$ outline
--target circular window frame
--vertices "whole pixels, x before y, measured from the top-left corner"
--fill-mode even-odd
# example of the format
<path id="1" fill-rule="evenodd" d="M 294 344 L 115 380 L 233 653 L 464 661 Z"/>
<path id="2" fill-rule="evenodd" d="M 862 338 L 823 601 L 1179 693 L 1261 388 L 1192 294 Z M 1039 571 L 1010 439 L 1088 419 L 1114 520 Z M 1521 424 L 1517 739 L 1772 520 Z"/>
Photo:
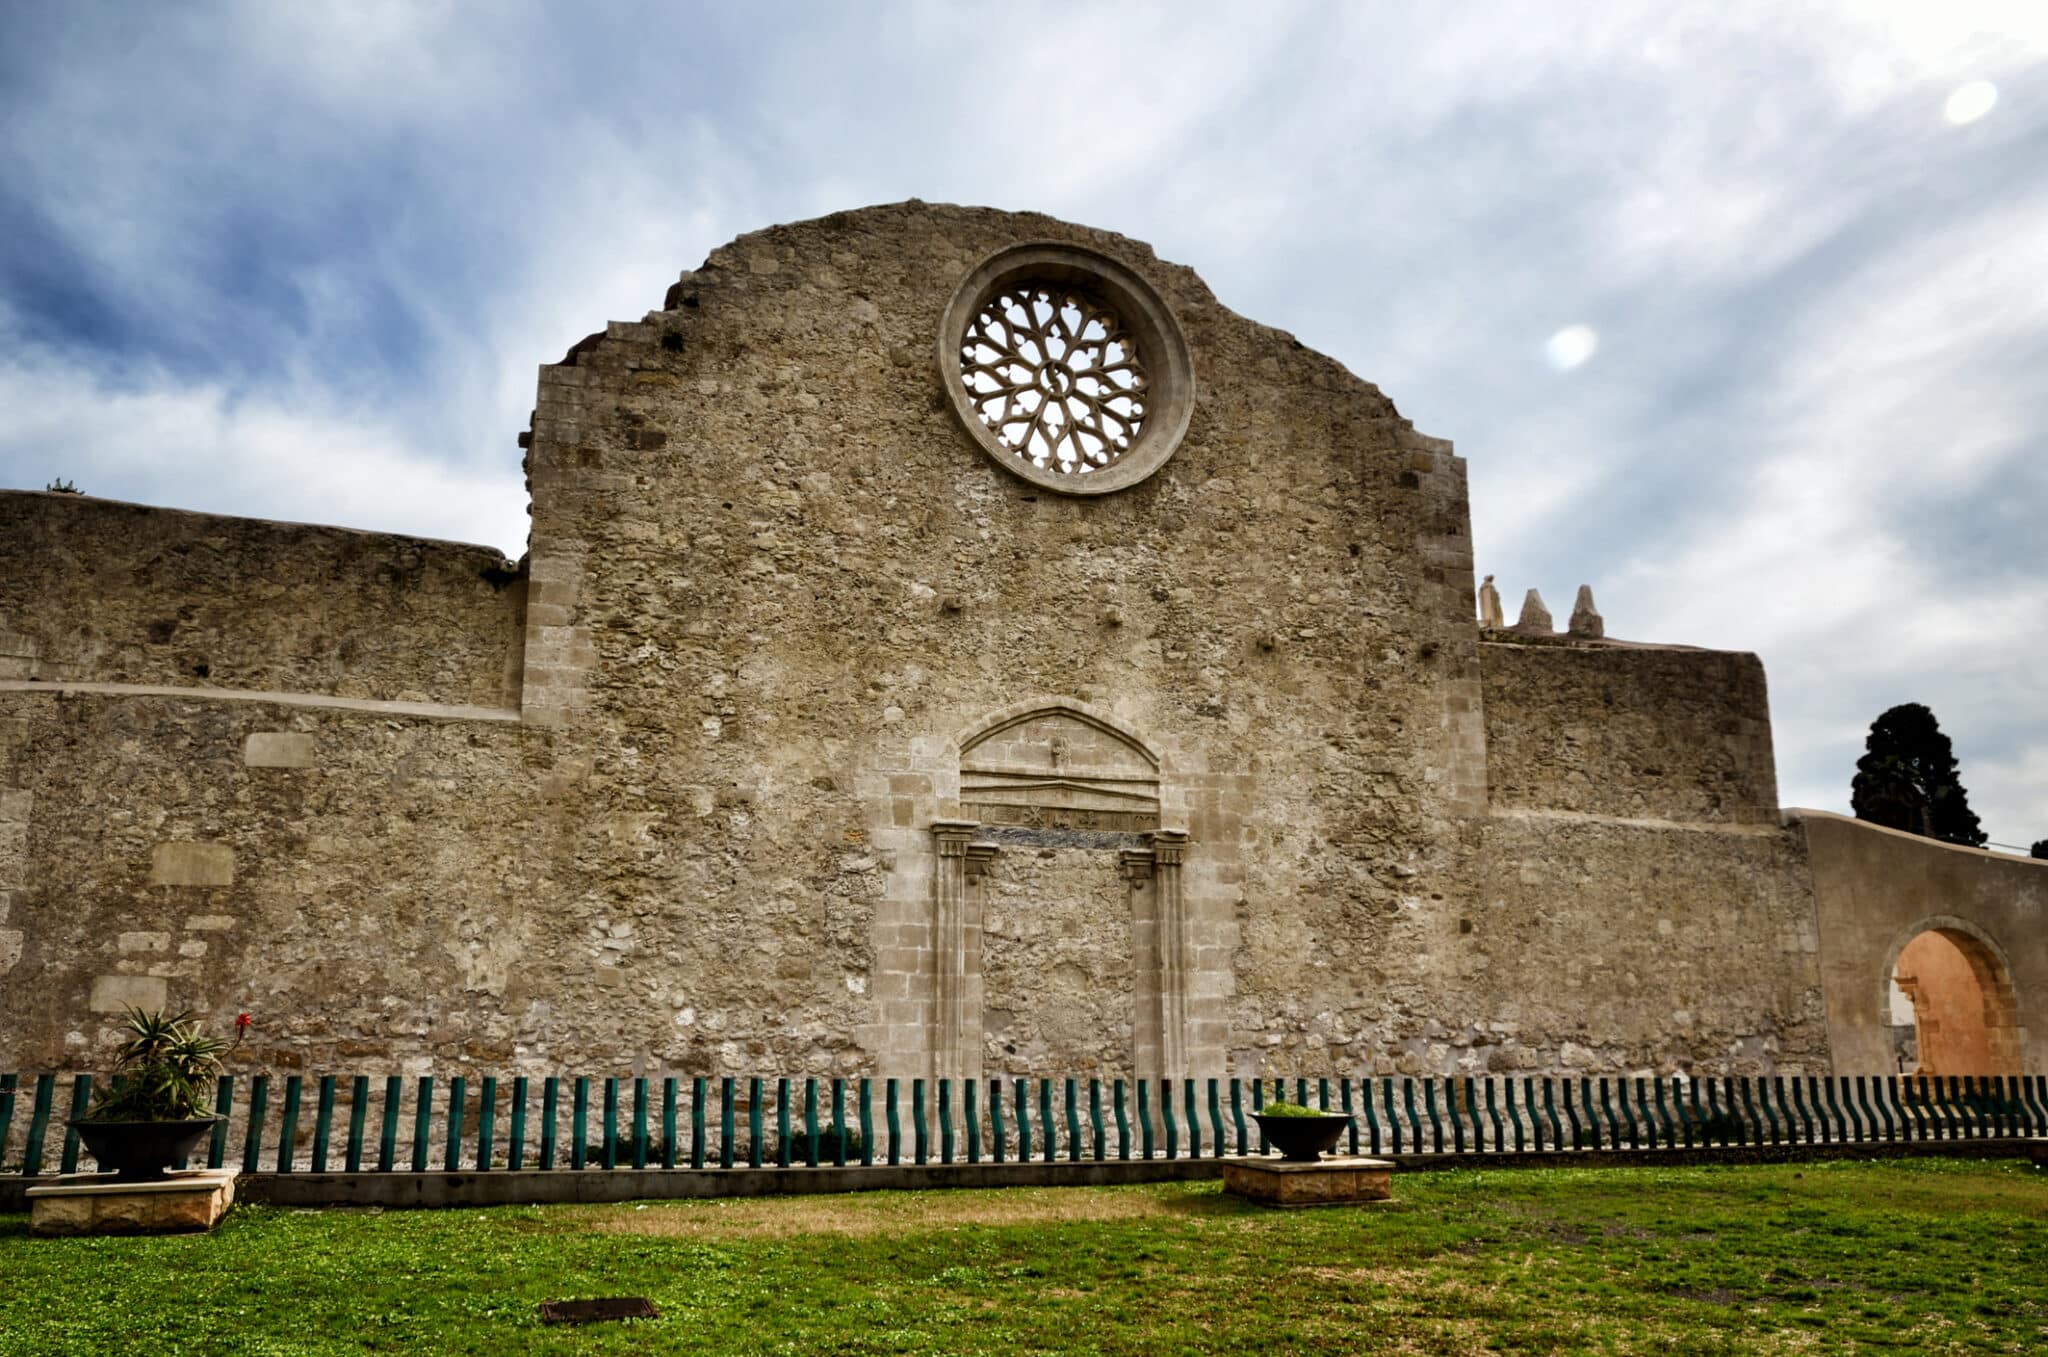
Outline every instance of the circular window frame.
<path id="1" fill-rule="evenodd" d="M 1127 489 L 1154 474 L 1176 451 L 1191 419 L 1196 391 L 1190 349 L 1176 318 L 1160 295 L 1138 274 L 1107 256 L 1062 242 L 1036 241 L 1005 247 L 986 258 L 966 275 L 945 311 L 938 338 L 939 371 L 957 419 L 980 448 L 1007 471 L 1034 485 L 1073 497 L 1092 497 Z M 1083 474 L 1037 466 L 984 425 L 966 386 L 961 359 L 962 341 L 977 312 L 1001 290 L 1024 281 L 1074 284 L 1100 295 L 1132 334 L 1147 375 L 1146 414 L 1130 448 L 1107 467 Z"/>

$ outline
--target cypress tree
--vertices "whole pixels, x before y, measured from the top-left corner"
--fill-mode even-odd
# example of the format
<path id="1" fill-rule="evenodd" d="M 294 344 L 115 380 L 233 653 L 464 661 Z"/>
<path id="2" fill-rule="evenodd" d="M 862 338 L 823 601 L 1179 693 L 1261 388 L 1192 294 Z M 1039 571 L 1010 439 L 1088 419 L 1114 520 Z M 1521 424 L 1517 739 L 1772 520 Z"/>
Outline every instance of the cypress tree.
<path id="1" fill-rule="evenodd" d="M 1987 839 L 1968 803 L 1950 740 L 1942 733 L 1932 712 L 1922 704 L 1912 703 L 1892 707 L 1873 721 L 1852 785 L 1852 810 L 1857 818 L 1903 831 L 1970 847 L 1982 847 Z"/>

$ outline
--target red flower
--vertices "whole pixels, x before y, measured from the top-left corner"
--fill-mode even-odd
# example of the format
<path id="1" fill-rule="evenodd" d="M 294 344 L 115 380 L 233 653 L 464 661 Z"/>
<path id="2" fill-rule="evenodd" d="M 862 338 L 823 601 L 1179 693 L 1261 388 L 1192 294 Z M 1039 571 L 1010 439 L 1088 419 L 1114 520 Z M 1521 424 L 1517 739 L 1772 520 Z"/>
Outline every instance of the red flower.
<path id="1" fill-rule="evenodd" d="M 239 1032 L 245 1030 L 252 1025 L 251 1015 L 247 1012 L 243 1012 L 238 1014 L 235 1020 L 235 1025 Z"/>

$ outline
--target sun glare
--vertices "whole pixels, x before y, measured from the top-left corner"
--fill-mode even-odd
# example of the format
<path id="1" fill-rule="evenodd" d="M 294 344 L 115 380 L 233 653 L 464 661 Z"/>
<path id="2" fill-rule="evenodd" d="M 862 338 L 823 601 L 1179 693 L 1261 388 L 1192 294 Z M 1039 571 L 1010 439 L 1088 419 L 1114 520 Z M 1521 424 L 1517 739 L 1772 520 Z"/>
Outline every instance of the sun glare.
<path id="1" fill-rule="evenodd" d="M 1951 125 L 1960 126 L 1975 122 L 1987 114 L 1997 102 L 1998 94 L 1995 85 L 1988 81 L 1979 80 L 1963 84 L 1950 93 L 1944 105 L 1944 116 Z"/>
<path id="2" fill-rule="evenodd" d="M 1576 324 L 1561 329 L 1551 336 L 1545 344 L 1545 354 L 1552 366 L 1560 371 L 1570 371 L 1586 363 L 1598 349 L 1598 334 L 1588 325 Z"/>

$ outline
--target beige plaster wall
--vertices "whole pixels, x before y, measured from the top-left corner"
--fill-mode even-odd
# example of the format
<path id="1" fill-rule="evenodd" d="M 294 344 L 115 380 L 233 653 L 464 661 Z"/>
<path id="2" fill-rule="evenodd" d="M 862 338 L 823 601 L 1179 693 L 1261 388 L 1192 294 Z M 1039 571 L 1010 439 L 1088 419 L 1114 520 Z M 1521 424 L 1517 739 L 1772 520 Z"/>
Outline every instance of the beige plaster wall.
<path id="1" fill-rule="evenodd" d="M 0 491 L 0 680 L 86 681 L 330 694 L 355 698 L 514 707 L 525 589 L 515 569 L 495 549 L 386 534 L 200 514 L 67 494 Z"/>
<path id="2" fill-rule="evenodd" d="M 1900 952 L 1927 927 L 1941 927 L 1975 938 L 1997 961 L 2010 980 L 2015 1000 L 2022 1071 L 2048 1074 L 2048 1052 L 2041 1048 L 2041 1005 L 2048 1000 L 2048 863 L 1950 845 L 1817 810 L 1790 812 L 1811 863 L 1834 1068 L 1840 1074 L 1889 1074 L 1895 1069 L 1889 1029 L 1890 981 Z"/>

